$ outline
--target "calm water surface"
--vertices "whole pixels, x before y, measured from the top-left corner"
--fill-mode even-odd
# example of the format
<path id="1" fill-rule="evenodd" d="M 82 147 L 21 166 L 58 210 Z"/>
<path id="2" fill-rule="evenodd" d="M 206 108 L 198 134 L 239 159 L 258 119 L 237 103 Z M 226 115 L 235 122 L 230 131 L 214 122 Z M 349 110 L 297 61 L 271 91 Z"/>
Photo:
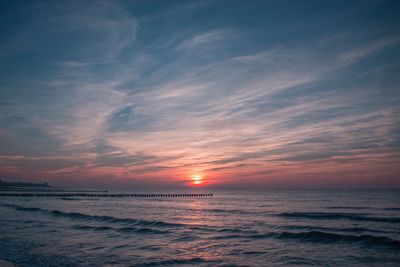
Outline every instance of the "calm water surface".
<path id="1" fill-rule="evenodd" d="M 229 266 L 284 266 L 288 265 L 363 266 L 400 266 L 400 191 L 396 190 L 307 190 L 303 191 L 287 190 L 273 190 L 261 192 L 244 192 L 214 191 L 213 198 L 127 199 L 84 199 L 0 198 L 0 259 L 9 260 L 20 266 Z"/>

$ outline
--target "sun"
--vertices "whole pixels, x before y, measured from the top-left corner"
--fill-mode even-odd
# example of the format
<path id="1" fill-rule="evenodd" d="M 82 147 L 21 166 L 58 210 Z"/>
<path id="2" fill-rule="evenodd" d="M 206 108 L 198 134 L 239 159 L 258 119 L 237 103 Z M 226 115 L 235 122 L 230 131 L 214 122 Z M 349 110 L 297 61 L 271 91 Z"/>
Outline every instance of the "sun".
<path id="1" fill-rule="evenodd" d="M 203 179 L 201 175 L 193 175 L 192 177 L 193 185 L 201 185 L 203 183 Z"/>

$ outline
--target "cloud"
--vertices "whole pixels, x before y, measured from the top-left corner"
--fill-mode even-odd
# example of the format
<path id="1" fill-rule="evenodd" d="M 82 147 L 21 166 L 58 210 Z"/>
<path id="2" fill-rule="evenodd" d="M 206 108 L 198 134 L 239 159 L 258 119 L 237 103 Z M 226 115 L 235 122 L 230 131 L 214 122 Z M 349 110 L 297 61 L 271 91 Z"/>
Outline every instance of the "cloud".
<path id="1" fill-rule="evenodd" d="M 137 153 L 133 155 L 131 155 L 121 152 L 113 152 L 115 153 L 101 154 L 94 160 L 95 167 L 96 166 L 119 167 L 125 167 L 133 165 L 141 165 L 146 164 L 153 163 L 157 157 L 149 155 L 146 155 L 142 153 Z"/>
<path id="2" fill-rule="evenodd" d="M 364 44 L 360 46 L 355 49 L 351 49 L 350 51 L 343 52 L 339 57 L 342 62 L 348 64 L 350 64 L 362 59 L 363 58 L 386 48 L 390 48 L 391 46 L 395 46 L 400 44 L 400 35 L 396 35 L 394 36 L 390 36 L 383 38 L 378 39 L 370 43 Z"/>
<path id="3" fill-rule="evenodd" d="M 214 30 L 202 33 L 197 34 L 194 36 L 184 41 L 179 45 L 178 45 L 177 49 L 193 49 L 212 43 L 217 42 L 222 40 L 231 39 L 235 37 L 235 35 L 232 30 L 224 29 L 216 29 L 218 30 Z"/>
<path id="4" fill-rule="evenodd" d="M 0 163 L 10 168 L 23 169 L 27 176 L 30 174 L 35 176 L 41 173 L 50 171 L 61 170 L 65 168 L 78 167 L 83 167 L 85 163 L 76 158 L 75 159 L 66 157 L 58 157 L 60 158 L 54 157 L 0 157 Z"/>
<path id="5" fill-rule="evenodd" d="M 57 177 L 81 177 L 140 180 L 140 183 L 173 180 L 178 184 L 194 173 L 202 173 L 213 182 L 240 184 L 249 179 L 255 183 L 264 183 L 316 177 L 324 173 L 331 178 L 336 174 L 353 176 L 363 174 L 363 168 L 372 174 L 361 176 L 369 179 L 387 167 L 386 178 L 396 172 L 394 161 L 400 157 L 395 149 L 399 139 L 398 123 L 399 99 L 396 93 L 398 57 L 390 52 L 397 49 L 398 36 L 388 30 L 358 31 L 356 36 L 353 28 L 335 27 L 338 32 L 321 30 L 312 20 L 305 19 L 304 25 L 312 25 L 307 36 L 288 27 L 272 28 L 266 17 L 277 23 L 269 14 L 268 3 L 259 7 L 263 20 L 244 15 L 234 6 L 228 6 L 233 16 L 220 18 L 223 14 L 210 12 L 208 16 L 195 16 L 218 3 L 209 2 L 200 8 L 194 3 L 169 7 L 158 5 L 149 11 L 133 3 L 103 1 L 95 4 L 85 2 L 36 4 L 28 10 L 35 11 L 27 17 L 20 32 L 28 32 L 24 48 L 6 49 L 5 66 L 0 66 L 0 108 L 1 166 L 13 172 L 34 172 L 34 162 L 38 163 L 37 173 Z M 5 34 L 8 41 L 0 41 L 0 46 L 8 47 L 15 31 Z M 373 60 L 363 60 L 373 55 Z"/>
<path id="6" fill-rule="evenodd" d="M 39 4 L 36 6 L 40 14 L 44 8 L 49 10 L 52 14 L 45 18 L 35 18 L 38 26 L 48 27 L 49 33 L 63 41 L 64 48 L 71 58 L 82 61 L 97 61 L 110 60 L 118 56 L 122 49 L 126 48 L 136 39 L 137 23 L 135 18 L 128 12 L 117 1 L 101 1 L 94 4 L 84 1 L 75 1 L 58 5 L 46 3 L 46 5 Z"/>

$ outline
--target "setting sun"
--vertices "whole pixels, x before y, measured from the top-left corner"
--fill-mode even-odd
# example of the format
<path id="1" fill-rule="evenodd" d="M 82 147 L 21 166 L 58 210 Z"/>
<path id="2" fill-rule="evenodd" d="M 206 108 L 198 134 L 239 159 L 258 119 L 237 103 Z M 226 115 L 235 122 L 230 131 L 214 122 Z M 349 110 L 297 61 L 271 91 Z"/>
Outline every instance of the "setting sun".
<path id="1" fill-rule="evenodd" d="M 192 175 L 193 184 L 195 185 L 199 185 L 203 183 L 203 180 L 201 175 L 194 175 L 193 177 Z"/>

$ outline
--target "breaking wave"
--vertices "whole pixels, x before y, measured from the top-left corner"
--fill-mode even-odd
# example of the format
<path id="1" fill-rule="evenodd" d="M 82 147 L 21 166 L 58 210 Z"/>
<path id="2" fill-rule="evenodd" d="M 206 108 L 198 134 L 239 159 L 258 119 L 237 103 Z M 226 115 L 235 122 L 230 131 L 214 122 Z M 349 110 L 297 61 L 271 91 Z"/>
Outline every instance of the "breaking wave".
<path id="1" fill-rule="evenodd" d="M 400 241 L 383 236 L 361 235 L 341 234 L 318 231 L 305 231 L 303 232 L 273 232 L 260 234 L 250 235 L 236 235 L 216 236 L 212 239 L 220 240 L 221 239 L 269 239 L 267 238 L 276 239 L 289 239 L 296 240 L 302 242 L 327 243 L 334 243 L 338 242 L 351 243 L 361 243 L 370 245 L 374 245 L 389 246 L 398 249 L 400 248 Z"/>
<path id="2" fill-rule="evenodd" d="M 284 212 L 277 215 L 281 217 L 292 218 L 299 218 L 312 219 L 327 220 L 344 219 L 358 221 L 384 222 L 391 223 L 400 223 L 400 217 L 380 217 L 372 216 L 366 213 L 340 213 L 318 212 Z"/>
<path id="3" fill-rule="evenodd" d="M 17 205 L 11 204 L 5 204 L 2 206 L 13 208 L 19 211 L 37 212 L 57 217 L 63 217 L 71 219 L 81 220 L 88 221 L 95 221 L 113 223 L 121 223 L 125 224 L 142 226 L 157 227 L 178 227 L 183 226 L 182 224 L 163 222 L 165 221 L 156 221 L 144 220 L 128 218 L 123 218 L 108 216 L 90 215 L 81 213 L 71 212 L 65 212 L 57 210 L 48 210 L 39 208 L 31 207 L 25 207 Z"/>

